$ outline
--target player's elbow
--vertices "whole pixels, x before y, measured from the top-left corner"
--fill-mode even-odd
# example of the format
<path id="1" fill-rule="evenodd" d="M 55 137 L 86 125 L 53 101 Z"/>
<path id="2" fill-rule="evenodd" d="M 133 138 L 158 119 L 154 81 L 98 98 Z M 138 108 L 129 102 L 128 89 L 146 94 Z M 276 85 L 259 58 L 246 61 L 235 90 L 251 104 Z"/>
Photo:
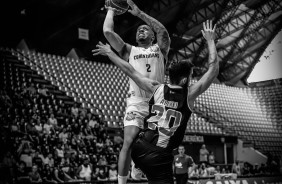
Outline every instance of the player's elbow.
<path id="1" fill-rule="evenodd" d="M 114 35 L 114 31 L 109 28 L 105 27 L 103 29 L 103 33 L 106 38 L 109 38 L 113 36 Z"/>

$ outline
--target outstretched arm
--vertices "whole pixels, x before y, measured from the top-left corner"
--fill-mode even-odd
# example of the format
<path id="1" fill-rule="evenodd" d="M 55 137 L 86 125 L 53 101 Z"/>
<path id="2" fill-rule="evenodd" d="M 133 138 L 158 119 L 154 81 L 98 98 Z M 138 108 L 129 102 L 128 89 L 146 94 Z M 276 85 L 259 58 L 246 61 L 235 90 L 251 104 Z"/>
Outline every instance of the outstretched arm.
<path id="1" fill-rule="evenodd" d="M 188 98 L 190 102 L 189 104 L 191 105 L 191 102 L 195 100 L 199 95 L 206 91 L 213 81 L 217 76 L 219 72 L 219 64 L 217 56 L 217 52 L 214 40 L 215 38 L 215 34 L 216 24 L 213 28 L 212 23 L 212 21 L 207 20 L 203 25 L 204 30 L 202 30 L 203 37 L 206 39 L 208 47 L 209 55 L 208 62 L 209 66 L 208 70 L 202 77 L 198 82 L 190 86 L 189 90 L 189 94 Z"/>
<path id="2" fill-rule="evenodd" d="M 170 44 L 171 42 L 168 31 L 166 29 L 163 25 L 163 24 L 159 22 L 159 21 L 148 15 L 139 9 L 136 5 L 132 0 L 127 0 L 127 2 L 131 8 L 131 10 L 128 10 L 131 14 L 138 17 L 144 21 L 144 22 L 150 26 L 157 35 L 157 42 L 162 52 L 166 59 L 170 48 Z"/>
<path id="3" fill-rule="evenodd" d="M 92 50 L 94 56 L 97 55 L 103 55 L 108 56 L 111 61 L 117 66 L 127 75 L 141 88 L 146 91 L 153 93 L 159 83 L 158 82 L 145 77 L 137 71 L 127 62 L 122 59 L 113 52 L 108 44 L 104 45 L 103 43 L 99 42 L 99 44 L 97 44 L 97 49 Z"/>
<path id="4" fill-rule="evenodd" d="M 118 52 L 121 57 L 127 61 L 131 50 L 131 45 L 128 44 L 124 42 L 122 38 L 116 33 L 114 31 L 114 20 L 115 11 L 119 11 L 115 9 L 110 7 L 106 7 L 107 11 L 108 9 L 107 13 L 103 26 L 103 31 L 104 35 L 112 47 Z"/>

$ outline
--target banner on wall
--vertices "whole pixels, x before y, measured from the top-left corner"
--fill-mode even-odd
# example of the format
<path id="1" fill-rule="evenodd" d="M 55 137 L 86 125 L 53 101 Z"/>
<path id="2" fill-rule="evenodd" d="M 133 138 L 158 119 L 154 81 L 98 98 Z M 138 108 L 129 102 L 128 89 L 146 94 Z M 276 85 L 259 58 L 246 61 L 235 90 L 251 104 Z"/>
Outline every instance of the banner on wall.
<path id="1" fill-rule="evenodd" d="M 203 143 L 204 141 L 204 137 L 203 136 L 189 135 L 185 135 L 183 141 L 184 142 L 190 142 Z"/>
<path id="2" fill-rule="evenodd" d="M 203 180 L 193 181 L 189 180 L 189 183 L 194 184 L 282 184 L 282 177 L 261 177 L 259 178 L 242 178 L 238 179 L 222 180 Z"/>

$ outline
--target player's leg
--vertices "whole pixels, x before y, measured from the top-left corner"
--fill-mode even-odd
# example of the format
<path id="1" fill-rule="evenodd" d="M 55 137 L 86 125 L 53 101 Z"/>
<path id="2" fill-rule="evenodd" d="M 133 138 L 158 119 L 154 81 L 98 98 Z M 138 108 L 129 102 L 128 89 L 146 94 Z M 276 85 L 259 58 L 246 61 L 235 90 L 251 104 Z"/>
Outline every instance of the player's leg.
<path id="1" fill-rule="evenodd" d="M 119 155 L 118 172 L 120 176 L 127 176 L 128 173 L 131 160 L 131 146 L 133 141 L 139 132 L 140 130 L 140 128 L 136 126 L 130 125 L 132 126 L 128 126 L 124 127 L 124 140 L 122 148 Z"/>
<path id="2" fill-rule="evenodd" d="M 134 140 L 142 127 L 139 126 L 143 126 L 143 119 L 136 116 L 135 114 L 131 113 L 127 113 L 124 123 L 125 127 L 124 128 L 124 140 L 122 148 L 119 155 L 118 166 L 118 172 L 119 178 L 118 180 L 119 184 L 125 184 L 126 182 L 127 177 L 131 161 L 131 147 Z"/>

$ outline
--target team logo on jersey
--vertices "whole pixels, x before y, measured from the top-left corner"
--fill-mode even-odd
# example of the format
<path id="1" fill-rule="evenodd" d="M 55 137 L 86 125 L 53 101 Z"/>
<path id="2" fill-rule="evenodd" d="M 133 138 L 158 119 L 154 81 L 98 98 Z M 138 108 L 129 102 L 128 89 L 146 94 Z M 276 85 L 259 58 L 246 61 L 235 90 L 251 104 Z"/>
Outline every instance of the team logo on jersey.
<path id="1" fill-rule="evenodd" d="M 152 53 L 148 54 L 140 54 L 136 55 L 133 57 L 134 59 L 135 60 L 143 58 L 159 58 L 159 54 L 157 53 Z"/>
<path id="2" fill-rule="evenodd" d="M 149 48 L 151 52 L 157 52 L 161 49 L 160 48 L 156 46 L 152 46 Z"/>
<path id="3" fill-rule="evenodd" d="M 135 118 L 135 114 L 133 112 L 129 112 L 126 114 L 126 118 L 124 118 L 128 121 L 134 120 Z"/>

